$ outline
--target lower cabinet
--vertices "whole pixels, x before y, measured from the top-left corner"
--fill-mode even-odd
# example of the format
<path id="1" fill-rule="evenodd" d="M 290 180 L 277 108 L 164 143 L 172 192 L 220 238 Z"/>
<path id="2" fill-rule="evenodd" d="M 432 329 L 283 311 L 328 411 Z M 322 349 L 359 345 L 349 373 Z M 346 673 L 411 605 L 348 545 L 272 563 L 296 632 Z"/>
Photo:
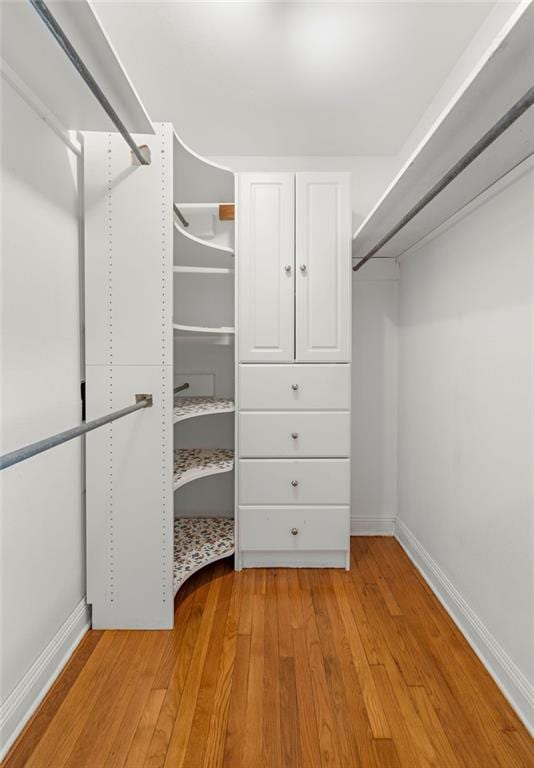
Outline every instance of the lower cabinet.
<path id="1" fill-rule="evenodd" d="M 240 364 L 239 369 L 237 444 L 237 567 L 349 567 L 350 475 L 350 369 L 349 364 L 329 365 L 254 365 Z"/>

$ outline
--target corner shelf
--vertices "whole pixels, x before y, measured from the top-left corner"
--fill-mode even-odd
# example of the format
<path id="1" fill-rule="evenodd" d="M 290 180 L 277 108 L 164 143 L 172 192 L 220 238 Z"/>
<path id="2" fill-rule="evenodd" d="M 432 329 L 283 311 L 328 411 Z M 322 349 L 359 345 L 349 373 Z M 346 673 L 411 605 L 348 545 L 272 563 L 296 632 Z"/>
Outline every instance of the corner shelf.
<path id="1" fill-rule="evenodd" d="M 195 480 L 216 474 L 230 472 L 234 467 L 234 450 L 218 448 L 214 449 L 183 448 L 174 450 L 174 466 L 173 491 Z"/>
<path id="2" fill-rule="evenodd" d="M 209 274 L 232 275 L 234 274 L 234 269 L 232 268 L 203 267 L 185 266 L 173 266 L 173 273 L 190 274 L 203 274 L 205 275 Z"/>
<path id="3" fill-rule="evenodd" d="M 229 246 L 223 245 L 214 241 L 205 240 L 190 233 L 175 221 L 174 223 L 174 227 L 177 232 L 194 243 L 234 256 L 234 249 Z"/>
<path id="4" fill-rule="evenodd" d="M 173 579 L 174 595 L 188 578 L 201 568 L 211 563 L 231 555 L 235 552 L 234 523 L 233 518 L 219 518 L 179 518 L 174 521 L 174 548 Z"/>
<path id="5" fill-rule="evenodd" d="M 233 400 L 227 398 L 203 396 L 183 397 L 177 396 L 174 403 L 173 418 L 173 423 L 177 423 L 192 418 L 209 415 L 223 413 L 230 413 L 235 411 L 235 405 Z"/>

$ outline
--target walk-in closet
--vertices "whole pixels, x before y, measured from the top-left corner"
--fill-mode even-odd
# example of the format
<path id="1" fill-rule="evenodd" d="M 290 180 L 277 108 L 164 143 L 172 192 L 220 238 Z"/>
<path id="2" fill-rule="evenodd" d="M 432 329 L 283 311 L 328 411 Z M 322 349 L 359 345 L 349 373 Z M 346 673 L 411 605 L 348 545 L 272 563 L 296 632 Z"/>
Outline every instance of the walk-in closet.
<path id="1" fill-rule="evenodd" d="M 532 0 L 440 2 L 195 2 L 188 0 L 1 0 L 2 193 L 0 762 L 7 768 L 530 768 L 534 766 L 534 6 Z"/>

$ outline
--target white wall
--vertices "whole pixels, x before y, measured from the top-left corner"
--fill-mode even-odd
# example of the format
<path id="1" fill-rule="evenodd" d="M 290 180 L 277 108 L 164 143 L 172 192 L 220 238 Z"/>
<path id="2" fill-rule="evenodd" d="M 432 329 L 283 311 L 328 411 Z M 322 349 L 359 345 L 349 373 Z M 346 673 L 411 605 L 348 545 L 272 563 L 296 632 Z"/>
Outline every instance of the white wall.
<path id="1" fill-rule="evenodd" d="M 79 229 L 76 158 L 57 135 L 7 83 L 3 83 L 2 106 L 2 195 L 3 199 L 2 268 L 2 454 L 74 425 L 81 420 L 80 385 Z M 2 511 L 1 649 L 2 743 L 5 749 L 87 622 L 84 576 L 84 525 L 82 503 L 82 447 L 78 439 L 3 471 L 0 476 Z"/>
<path id="2" fill-rule="evenodd" d="M 533 275 L 534 247 L 534 162 L 528 160 L 401 259 L 399 290 L 399 368 L 398 435 L 399 455 L 398 534 L 525 720 L 534 726 L 533 436 L 534 360 Z"/>
<path id="3" fill-rule="evenodd" d="M 397 388 L 396 355 L 397 333 L 397 290 L 398 268 L 394 260 L 382 259 L 367 263 L 363 269 L 353 273 L 352 380 L 352 465 L 351 534 L 356 535 L 394 534 L 397 499 L 396 476 L 397 447 L 396 442 L 397 415 L 396 408 Z"/>
<path id="4" fill-rule="evenodd" d="M 230 167 L 234 172 L 257 171 L 346 171 L 352 173 L 352 190 L 353 232 L 359 226 L 381 195 L 397 169 L 399 164 L 397 156 L 343 156 L 339 157 L 309 156 L 288 156 L 284 157 L 262 156 L 234 156 L 214 157 L 210 159 Z"/>

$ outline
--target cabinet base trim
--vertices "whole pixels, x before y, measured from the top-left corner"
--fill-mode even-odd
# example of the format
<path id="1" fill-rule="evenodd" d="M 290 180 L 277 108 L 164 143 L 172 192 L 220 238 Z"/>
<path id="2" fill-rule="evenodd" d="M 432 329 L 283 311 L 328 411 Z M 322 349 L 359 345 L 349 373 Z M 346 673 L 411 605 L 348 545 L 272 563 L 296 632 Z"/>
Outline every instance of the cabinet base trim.
<path id="1" fill-rule="evenodd" d="M 317 551 L 297 552 L 275 551 L 241 551 L 240 564 L 242 568 L 269 568 L 273 567 L 292 568 L 306 567 L 311 568 L 341 568 L 348 569 L 350 557 L 348 551 Z"/>

